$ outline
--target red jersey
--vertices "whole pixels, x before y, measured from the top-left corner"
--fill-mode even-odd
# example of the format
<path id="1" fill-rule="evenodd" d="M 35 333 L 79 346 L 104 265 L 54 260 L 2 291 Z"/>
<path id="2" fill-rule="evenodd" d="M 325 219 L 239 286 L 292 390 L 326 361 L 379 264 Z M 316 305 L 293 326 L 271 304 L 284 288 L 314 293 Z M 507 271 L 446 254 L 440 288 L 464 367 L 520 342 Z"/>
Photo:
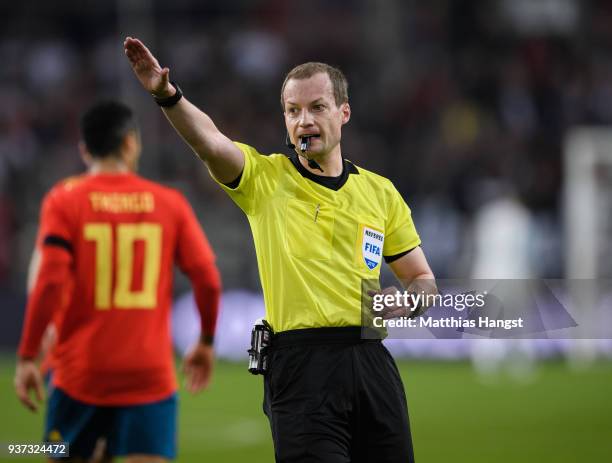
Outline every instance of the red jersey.
<path id="1" fill-rule="evenodd" d="M 169 320 L 172 297 L 173 267 L 175 262 L 191 280 L 202 321 L 202 334 L 214 335 L 220 289 L 219 277 L 214 262 L 214 254 L 188 203 L 180 193 L 131 173 L 85 175 L 62 182 L 49 192 L 43 202 L 39 235 L 42 241 L 40 269 L 28 303 L 19 353 L 22 357 L 36 357 L 44 330 L 51 320 L 58 326 L 57 343 L 54 348 L 54 384 L 77 400 L 98 405 L 132 405 L 160 400 L 173 393 L 177 386 L 175 374 Z"/>

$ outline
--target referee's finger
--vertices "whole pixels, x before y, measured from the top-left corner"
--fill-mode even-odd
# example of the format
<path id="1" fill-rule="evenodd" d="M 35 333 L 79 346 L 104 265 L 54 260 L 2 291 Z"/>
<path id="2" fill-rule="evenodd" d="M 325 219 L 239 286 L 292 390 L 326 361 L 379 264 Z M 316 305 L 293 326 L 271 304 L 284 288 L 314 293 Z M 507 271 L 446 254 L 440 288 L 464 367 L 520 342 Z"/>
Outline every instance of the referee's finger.
<path id="1" fill-rule="evenodd" d="M 407 316 L 410 317 L 413 313 L 408 307 L 402 306 L 396 306 L 382 312 L 382 319 L 389 319 Z"/>
<path id="2" fill-rule="evenodd" d="M 367 290 L 367 295 L 372 296 L 379 294 L 387 295 L 388 294 L 395 294 L 400 292 L 398 288 L 395 286 L 390 286 L 380 290 L 376 290 L 370 289 L 372 290 Z"/>
<path id="3" fill-rule="evenodd" d="M 378 292 L 378 293 L 386 296 L 387 295 L 395 295 L 400 293 L 400 292 L 397 287 L 393 286 L 388 286 L 390 287 L 387 287 Z"/>

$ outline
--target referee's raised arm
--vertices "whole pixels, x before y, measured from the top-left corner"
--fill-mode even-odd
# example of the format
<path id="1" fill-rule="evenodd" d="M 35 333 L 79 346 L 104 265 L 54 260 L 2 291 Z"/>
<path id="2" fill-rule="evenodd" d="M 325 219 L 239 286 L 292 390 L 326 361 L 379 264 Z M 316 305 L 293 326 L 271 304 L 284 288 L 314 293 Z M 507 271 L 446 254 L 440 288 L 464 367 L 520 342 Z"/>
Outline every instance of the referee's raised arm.
<path id="1" fill-rule="evenodd" d="M 135 74 L 145 89 L 154 96 L 167 118 L 176 130 L 199 157 L 204 161 L 215 178 L 222 183 L 229 183 L 238 178 L 244 167 L 244 155 L 240 149 L 233 144 L 231 140 L 218 130 L 210 117 L 184 98 L 176 98 L 178 90 L 169 80 L 169 67 L 162 68 L 157 60 L 150 51 L 139 39 L 127 37 L 124 42 L 124 50 Z"/>

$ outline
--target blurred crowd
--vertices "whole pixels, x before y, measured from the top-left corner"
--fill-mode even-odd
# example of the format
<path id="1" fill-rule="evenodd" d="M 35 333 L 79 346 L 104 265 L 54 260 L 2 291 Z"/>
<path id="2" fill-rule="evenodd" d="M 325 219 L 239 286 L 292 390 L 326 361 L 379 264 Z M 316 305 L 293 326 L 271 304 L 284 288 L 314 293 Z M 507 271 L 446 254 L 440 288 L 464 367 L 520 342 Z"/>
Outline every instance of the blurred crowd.
<path id="1" fill-rule="evenodd" d="M 56 181 L 83 170 L 77 151 L 79 113 L 95 99 L 119 97 L 135 107 L 143 130 L 144 153 L 141 173 L 180 189 L 189 197 L 215 248 L 226 288 L 259 288 L 256 263 L 246 220 L 167 124 L 158 108 L 139 86 L 123 57 L 123 36 L 134 35 L 146 42 L 192 102 L 204 109 L 231 138 L 251 144 L 263 153 L 288 152 L 278 94 L 285 72 L 298 63 L 315 60 L 337 65 L 348 75 L 352 118 L 343 134 L 343 154 L 358 165 L 390 177 L 410 205 L 430 263 L 437 277 L 465 277 L 473 275 L 479 247 L 477 237 L 497 229 L 512 230 L 514 217 L 518 217 L 525 237 L 520 251 L 526 276 L 559 277 L 564 276 L 561 196 L 563 137 L 571 126 L 612 123 L 612 2 L 567 0 L 437 0 L 426 2 L 417 0 L 193 1 L 40 2 L 25 0 L 0 5 L 3 22 L 0 38 L 0 284 L 5 298 L 24 291 L 28 260 L 33 246 L 41 197 Z M 502 204 L 495 214 L 483 216 L 484 207 Z"/>

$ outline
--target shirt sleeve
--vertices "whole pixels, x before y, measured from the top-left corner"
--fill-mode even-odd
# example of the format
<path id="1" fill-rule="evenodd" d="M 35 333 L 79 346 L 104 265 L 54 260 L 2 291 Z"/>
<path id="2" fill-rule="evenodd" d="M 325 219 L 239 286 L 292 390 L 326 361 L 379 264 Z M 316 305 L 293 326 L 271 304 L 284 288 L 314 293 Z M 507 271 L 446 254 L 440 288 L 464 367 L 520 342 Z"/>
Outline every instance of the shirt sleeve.
<path id="1" fill-rule="evenodd" d="M 212 337 L 215 333 L 221 290 L 221 279 L 215 263 L 215 255 L 191 207 L 181 194 L 179 203 L 181 212 L 180 228 L 178 233 L 177 262 L 179 267 L 189 278 L 193 288 L 196 305 L 200 314 L 202 335 Z"/>
<path id="2" fill-rule="evenodd" d="M 54 194 L 50 194 L 45 199 L 42 206 L 37 247 L 40 254 L 40 264 L 33 281 L 26 308 L 24 323 L 18 352 L 21 357 L 32 358 L 36 356 L 40 348 L 40 344 L 44 331 L 57 313 L 65 304 L 65 294 L 72 277 L 72 265 L 73 259 L 70 228 L 70 224 L 62 202 L 58 200 Z"/>
<path id="3" fill-rule="evenodd" d="M 46 242 L 55 240 L 62 242 L 70 247 L 72 246 L 73 234 L 73 229 L 70 218 L 69 210 L 66 202 L 62 198 L 60 192 L 51 191 L 44 201 L 41 210 L 40 225 L 38 239 L 40 240 L 38 244 L 42 247 Z"/>
<path id="4" fill-rule="evenodd" d="M 387 221 L 385 228 L 385 239 L 383 247 L 383 256 L 393 256 L 412 249 L 421 244 L 421 241 L 411 217 L 411 210 L 393 185 L 391 185 L 390 199 L 389 200 Z"/>
<path id="5" fill-rule="evenodd" d="M 268 156 L 262 155 L 254 148 L 245 144 L 234 142 L 237 147 L 242 151 L 245 157 L 245 164 L 238 185 L 233 188 L 214 179 L 240 208 L 248 215 L 254 215 L 258 213 L 262 200 L 273 192 L 276 185 L 277 175 L 273 165 Z"/>

